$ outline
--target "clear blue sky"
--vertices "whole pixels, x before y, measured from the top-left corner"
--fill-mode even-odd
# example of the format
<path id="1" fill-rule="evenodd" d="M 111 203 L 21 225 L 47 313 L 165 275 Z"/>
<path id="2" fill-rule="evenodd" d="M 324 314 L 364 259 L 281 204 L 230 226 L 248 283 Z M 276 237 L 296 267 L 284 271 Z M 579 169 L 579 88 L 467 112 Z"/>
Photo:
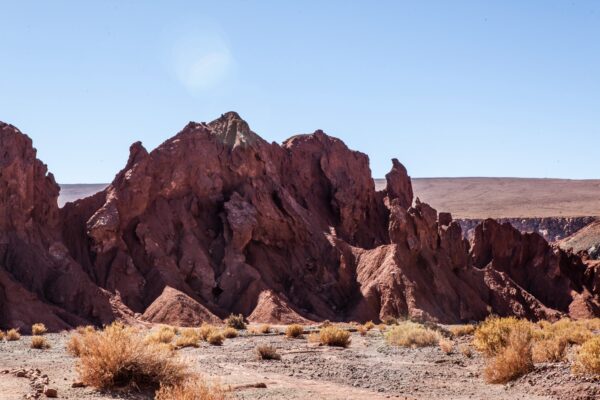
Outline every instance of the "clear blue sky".
<path id="1" fill-rule="evenodd" d="M 124 166 L 130 143 L 141 139 L 149 150 L 177 132 L 189 121 L 209 121 L 230 110 L 238 111 L 264 139 L 280 142 L 291 135 L 322 129 L 369 155 L 374 176 L 381 177 L 389 170 L 391 157 L 398 157 L 415 177 L 454 176 L 495 176 L 600 178 L 600 1 L 264 1 L 0 1 L 0 120 L 12 123 L 32 137 L 40 155 L 61 183 L 107 182 Z"/>

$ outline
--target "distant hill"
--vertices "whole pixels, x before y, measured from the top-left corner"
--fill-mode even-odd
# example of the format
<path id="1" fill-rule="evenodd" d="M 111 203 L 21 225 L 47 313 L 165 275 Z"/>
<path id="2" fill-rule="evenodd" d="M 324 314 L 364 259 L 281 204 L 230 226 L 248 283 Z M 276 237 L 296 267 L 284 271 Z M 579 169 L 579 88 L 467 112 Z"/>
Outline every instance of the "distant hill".
<path id="1" fill-rule="evenodd" d="M 455 218 L 481 219 L 486 218 L 523 218 L 548 217 L 600 216 L 600 180 L 576 180 L 520 178 L 417 178 L 412 180 L 415 195 L 438 210 L 451 212 Z M 385 186 L 385 180 L 377 179 L 376 186 L 380 189 Z"/>
<path id="2" fill-rule="evenodd" d="M 59 198 L 58 200 L 60 208 L 66 203 L 90 196 L 102 190 L 108 186 L 108 184 L 60 184 L 61 189 Z"/>

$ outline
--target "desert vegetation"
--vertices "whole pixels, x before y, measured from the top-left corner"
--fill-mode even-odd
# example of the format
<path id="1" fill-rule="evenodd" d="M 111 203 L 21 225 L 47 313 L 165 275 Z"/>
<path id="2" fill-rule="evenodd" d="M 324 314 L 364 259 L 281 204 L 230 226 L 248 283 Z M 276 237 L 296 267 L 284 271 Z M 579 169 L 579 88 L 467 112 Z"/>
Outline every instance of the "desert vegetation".
<path id="1" fill-rule="evenodd" d="M 31 348 L 36 349 L 46 349 L 50 348 L 50 345 L 46 338 L 42 336 L 38 335 L 35 335 L 31 337 Z"/>
<path id="2" fill-rule="evenodd" d="M 235 314 L 231 314 L 225 321 L 225 322 L 227 326 L 238 330 L 242 330 L 246 329 L 246 325 L 245 321 L 244 316 L 240 314 L 236 315 Z"/>
<path id="3" fill-rule="evenodd" d="M 258 359 L 265 360 L 280 360 L 281 358 L 275 347 L 271 345 L 266 344 L 264 345 L 260 345 L 256 347 L 255 351 L 257 355 Z"/>
<path id="4" fill-rule="evenodd" d="M 440 340 L 440 336 L 437 332 L 418 323 L 408 321 L 404 321 L 392 327 L 386 334 L 386 339 L 389 344 L 397 346 L 408 347 L 423 347 L 436 345 Z"/>
<path id="5" fill-rule="evenodd" d="M 46 326 L 42 323 L 37 323 L 33 325 L 32 326 L 32 335 L 33 335 L 39 336 L 44 334 L 48 331 L 47 330 Z"/>
<path id="6" fill-rule="evenodd" d="M 17 341 L 21 339 L 21 336 L 18 330 L 16 329 L 11 329 L 7 331 L 5 337 L 7 341 Z"/>
<path id="7" fill-rule="evenodd" d="M 304 327 L 298 324 L 292 324 L 287 327 L 285 333 L 286 337 L 291 338 L 301 338 L 304 332 Z"/>

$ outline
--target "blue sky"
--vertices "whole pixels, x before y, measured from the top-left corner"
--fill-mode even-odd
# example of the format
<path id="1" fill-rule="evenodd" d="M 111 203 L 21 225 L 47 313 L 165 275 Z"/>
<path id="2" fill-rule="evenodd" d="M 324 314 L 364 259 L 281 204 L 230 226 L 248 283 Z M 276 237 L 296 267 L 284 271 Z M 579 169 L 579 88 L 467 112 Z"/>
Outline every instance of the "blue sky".
<path id="1" fill-rule="evenodd" d="M 373 175 L 380 178 L 390 169 L 392 156 L 401 160 L 415 177 L 456 176 L 494 176 L 600 178 L 600 27 L 600 1 L 205 1 L 0 1 L 0 120 L 14 124 L 33 138 L 39 155 L 62 183 L 107 182 L 124 166 L 130 143 L 141 139 L 149 150 L 176 133 L 189 121 L 210 121 L 226 111 L 237 110 L 264 139 L 280 142 L 291 135 L 322 129 L 370 156 Z"/>

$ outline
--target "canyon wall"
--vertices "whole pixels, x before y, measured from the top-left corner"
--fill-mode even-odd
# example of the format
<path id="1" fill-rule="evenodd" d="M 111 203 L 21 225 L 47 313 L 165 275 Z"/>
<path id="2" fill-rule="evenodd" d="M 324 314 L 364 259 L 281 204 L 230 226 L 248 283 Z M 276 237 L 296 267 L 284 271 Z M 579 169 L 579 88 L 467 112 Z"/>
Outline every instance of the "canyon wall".
<path id="1" fill-rule="evenodd" d="M 367 155 L 348 149 L 343 142 L 320 131 L 292 137 L 280 145 L 264 141 L 235 113 L 227 113 L 211 123 L 189 123 L 182 131 L 149 153 L 139 142 L 131 146 L 129 160 L 106 189 L 90 197 L 70 203 L 59 210 L 56 203 L 57 185 L 37 159 L 29 139 L 14 128 L 0 130 L 2 145 L 15 151 L 2 165 L 14 165 L 0 174 L 0 237 L 21 237 L 20 242 L 6 240 L 0 259 L 0 325 L 26 327 L 41 317 L 25 312 L 16 304 L 21 292 L 28 293 L 32 307 L 44 307 L 53 330 L 86 322 L 99 324 L 114 319 L 190 325 L 219 320 L 234 312 L 260 322 L 379 320 L 393 315 L 448 323 L 483 319 L 491 313 L 538 319 L 571 315 L 577 317 L 599 315 L 598 271 L 572 253 L 552 247 L 538 234 L 523 234 L 511 226 L 486 219 L 476 228 L 472 245 L 463 237 L 461 226 L 451 216 L 413 198 L 411 180 L 402 164 L 394 159 L 383 190 L 376 190 Z M 30 188 L 22 185 L 26 178 L 32 182 Z"/>

